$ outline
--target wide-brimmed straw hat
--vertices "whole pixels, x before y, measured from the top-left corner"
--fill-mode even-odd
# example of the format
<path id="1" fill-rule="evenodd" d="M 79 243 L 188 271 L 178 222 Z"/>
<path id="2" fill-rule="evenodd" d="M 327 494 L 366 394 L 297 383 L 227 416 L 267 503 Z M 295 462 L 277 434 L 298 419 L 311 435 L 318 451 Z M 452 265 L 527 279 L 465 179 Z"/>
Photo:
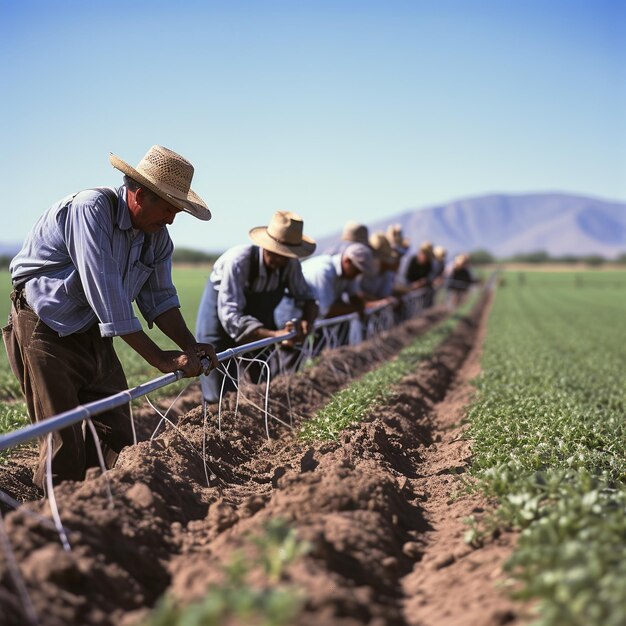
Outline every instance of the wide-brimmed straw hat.
<path id="1" fill-rule="evenodd" d="M 408 251 L 410 243 L 408 239 L 403 234 L 403 230 L 401 224 L 389 224 L 386 235 L 389 242 L 394 250 L 395 250 L 400 254 L 404 254 Z"/>
<path id="2" fill-rule="evenodd" d="M 257 227 L 249 230 L 249 236 L 252 241 L 265 249 L 280 255 L 292 258 L 303 258 L 312 254 L 316 247 L 316 242 L 303 234 L 303 220 L 299 215 L 288 211 L 276 211 L 268 227 Z"/>
<path id="3" fill-rule="evenodd" d="M 344 226 L 341 238 L 344 241 L 359 243 L 366 245 L 369 245 L 369 232 L 367 226 L 353 221 L 348 221 Z"/>
<path id="4" fill-rule="evenodd" d="M 369 244 L 373 251 L 375 258 L 384 263 L 389 264 L 393 263 L 398 257 L 398 253 L 393 250 L 384 232 L 376 232 L 371 235 L 369 239 Z"/>
<path id="5" fill-rule="evenodd" d="M 447 254 L 447 251 L 445 247 L 441 246 L 435 246 L 433 250 L 433 255 L 435 259 L 440 260 L 444 260 Z"/>
<path id="6" fill-rule="evenodd" d="M 421 243 L 421 244 L 419 248 L 419 251 L 425 253 L 427 256 L 432 257 L 433 253 L 433 245 L 430 241 L 426 240 Z"/>
<path id="7" fill-rule="evenodd" d="M 454 260 L 454 266 L 456 267 L 460 267 L 468 264 L 470 260 L 470 256 L 466 253 L 462 253 L 462 254 L 457 255 Z"/>
<path id="8" fill-rule="evenodd" d="M 135 168 L 110 152 L 109 159 L 113 166 L 141 185 L 146 187 L 174 206 L 191 214 L 197 218 L 206 221 L 211 218 L 211 213 L 206 204 L 191 188 L 191 183 L 195 169 L 188 161 L 178 154 L 168 149 L 154 144 Z"/>

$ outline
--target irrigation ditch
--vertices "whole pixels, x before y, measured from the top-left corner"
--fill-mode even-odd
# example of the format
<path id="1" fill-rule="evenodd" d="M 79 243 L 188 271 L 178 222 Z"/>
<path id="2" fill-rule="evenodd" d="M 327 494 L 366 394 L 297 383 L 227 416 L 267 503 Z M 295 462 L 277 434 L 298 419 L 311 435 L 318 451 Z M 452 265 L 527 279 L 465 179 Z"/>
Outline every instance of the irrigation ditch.
<path id="1" fill-rule="evenodd" d="M 136 625 L 147 619 L 152 606 L 166 593 L 182 604 L 201 598 L 209 587 L 222 584 L 236 563 L 254 563 L 253 536 L 261 537 L 271 520 L 284 520 L 308 549 L 281 568 L 280 577 L 301 599 L 293 622 L 305 626 L 323 623 L 337 625 L 488 625 L 523 623 L 524 617 L 497 588 L 502 560 L 510 553 L 515 537 L 499 534 L 478 550 L 464 543 L 465 516 L 481 513 L 490 506 L 477 495 L 465 493 L 458 478 L 470 461 L 470 444 L 462 438 L 461 418 L 471 390 L 469 381 L 478 371 L 478 353 L 490 300 L 485 295 L 434 353 L 394 386 L 385 404 L 374 406 L 360 423 L 343 431 L 336 441 L 306 443 L 275 422 L 268 442 L 259 410 L 242 401 L 235 416 L 231 402 L 223 416 L 221 437 L 213 420 L 209 425 L 207 448 L 213 478 L 207 487 L 203 462 L 181 435 L 198 450 L 202 448 L 202 414 L 198 387 L 191 386 L 177 404 L 179 432 L 168 427 L 157 438 L 123 450 L 116 467 L 108 473 L 115 507 L 109 508 L 105 479 L 94 469 L 83 483 L 62 483 L 55 492 L 73 550 L 65 553 L 55 532 L 42 524 L 32 513 L 50 514 L 46 502 L 33 502 L 5 516 L 5 526 L 36 614 L 42 625 Z M 449 313 L 443 308 L 436 308 L 359 346 L 335 349 L 302 374 L 272 382 L 270 411 L 284 421 L 299 424 L 313 416 L 337 390 L 393 357 L 403 348 L 445 320 Z M 21 500 L 37 495 L 28 477 L 32 455 L 24 451 L 0 468 L 0 489 Z M 0 555 L 0 625 L 15 626 L 25 624 L 23 608 L 13 586 L 6 559 Z M 138 412 L 138 438 L 147 440 L 159 418 L 147 410 Z M 248 567 L 252 582 L 262 586 L 268 581 L 267 569 Z"/>

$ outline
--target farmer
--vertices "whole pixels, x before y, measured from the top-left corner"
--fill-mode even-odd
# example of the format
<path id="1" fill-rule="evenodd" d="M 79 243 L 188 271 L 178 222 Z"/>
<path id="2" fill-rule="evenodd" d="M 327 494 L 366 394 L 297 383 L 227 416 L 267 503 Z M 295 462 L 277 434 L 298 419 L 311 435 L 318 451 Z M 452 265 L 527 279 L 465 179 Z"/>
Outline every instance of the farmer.
<path id="1" fill-rule="evenodd" d="M 369 237 L 369 242 L 376 264 L 376 273 L 371 276 L 361 276 L 358 280 L 359 289 L 365 299 L 372 304 L 397 304 L 396 296 L 402 294 L 395 286 L 396 273 L 399 265 L 399 255 L 392 248 L 384 232 L 375 232 Z"/>
<path id="2" fill-rule="evenodd" d="M 430 278 L 431 282 L 435 285 L 441 284 L 443 281 L 443 276 L 446 265 L 447 250 L 442 246 L 438 245 L 433 248 L 433 255 Z"/>
<path id="3" fill-rule="evenodd" d="M 424 241 L 420 246 L 417 253 L 410 258 L 408 264 L 405 268 L 404 278 L 410 290 L 415 290 L 419 289 L 423 290 L 423 306 L 427 308 L 433 305 L 434 299 L 434 292 L 431 280 L 432 271 L 433 249 L 432 243 L 428 241 Z"/>
<path id="4" fill-rule="evenodd" d="M 401 258 L 408 252 L 410 244 L 409 240 L 404 236 L 402 226 L 401 224 L 390 224 L 387 229 L 386 233 L 386 237 L 395 253 Z"/>
<path id="5" fill-rule="evenodd" d="M 173 244 L 166 228 L 182 210 L 205 222 L 212 217 L 204 201 L 190 189 L 194 167 L 178 154 L 160 146 L 153 146 L 135 169 L 111 153 L 109 162 L 125 175 L 122 187 L 90 189 L 66 197 L 49 208 L 31 229 L 20 252 L 10 264 L 13 287 L 9 325 L 2 330 L 9 361 L 25 396 L 30 419 L 34 422 L 127 389 L 127 382 L 111 338 L 119 336 L 157 370 L 166 373 L 182 370 L 190 378 L 202 372 L 201 357 L 206 356 L 215 367 L 217 362 L 213 345 L 198 343 L 180 315 L 178 296 L 171 277 Z M 95 445 L 84 426 L 79 423 L 52 434 L 52 482 L 84 479 L 86 468 L 98 464 Z M 133 443 L 130 409 L 126 406 L 105 412 L 94 419 L 107 465 L 111 467 L 123 447 Z M 181 350 L 162 350 L 147 336 L 133 310 L 134 300 L 150 328 L 156 324 Z M 34 483 L 43 486 L 47 451 L 46 439 L 42 439 Z"/>
<path id="6" fill-rule="evenodd" d="M 249 236 L 254 245 L 246 244 L 237 246 L 225 252 L 216 262 L 205 288 L 197 316 L 196 335 L 198 341 L 211 341 L 219 351 L 238 345 L 269 337 L 277 337 L 293 329 L 289 321 L 284 328 L 278 329 L 275 320 L 275 309 L 286 293 L 301 307 L 302 316 L 298 324 L 298 341 L 311 331 L 318 310 L 313 293 L 304 280 L 299 259 L 306 257 L 314 252 L 316 244 L 312 239 L 303 234 L 303 222 L 300 216 L 291 212 L 277 211 L 268 226 L 254 228 L 249 231 Z M 203 397 L 208 402 L 218 402 L 224 381 L 224 389 L 231 390 L 235 388 L 229 377 L 225 382 L 222 371 L 216 370 L 201 378 Z"/>
<path id="7" fill-rule="evenodd" d="M 423 241 L 416 255 L 411 258 L 406 268 L 405 279 L 411 289 L 417 289 L 430 286 L 430 276 L 432 269 L 433 247 L 429 241 Z"/>
<path id="8" fill-rule="evenodd" d="M 370 247 L 360 243 L 351 243 L 343 252 L 332 255 L 319 255 L 303 263 L 303 271 L 306 281 L 317 297 L 320 317 L 333 317 L 354 312 L 362 312 L 366 301 L 358 294 L 354 281 L 361 274 L 368 276 L 374 275 L 376 270 L 372 251 Z"/>
<path id="9" fill-rule="evenodd" d="M 470 256 L 467 254 L 460 254 L 455 257 L 451 268 L 446 273 L 446 284 L 448 291 L 450 303 L 454 306 L 460 304 L 472 284 L 478 282 L 470 268 Z"/>

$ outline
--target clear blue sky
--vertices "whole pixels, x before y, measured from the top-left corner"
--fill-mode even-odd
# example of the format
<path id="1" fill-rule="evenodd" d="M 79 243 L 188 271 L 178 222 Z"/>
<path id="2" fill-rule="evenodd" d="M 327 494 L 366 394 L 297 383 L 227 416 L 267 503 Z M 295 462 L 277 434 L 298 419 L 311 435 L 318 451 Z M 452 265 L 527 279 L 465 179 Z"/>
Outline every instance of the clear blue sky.
<path id="1" fill-rule="evenodd" d="M 373 221 L 410 209 L 492 192 L 561 191 L 626 200 L 626 1 L 587 0 L 473 1 L 468 0 L 292 1 L 62 1 L 0 0 L 0 115 L 2 120 L 0 170 L 5 220 L 0 241 L 21 241 L 41 212 L 60 197 L 86 187 L 119 184 L 120 176 L 108 163 L 109 150 L 135 166 L 151 145 L 159 143 L 185 155 L 197 167 L 193 187 L 210 205 L 215 218 L 206 224 L 182 214 L 170 230 L 177 245 L 215 251 L 246 240 L 249 228 L 267 223 L 274 209 L 293 210 L 305 217 L 305 231 L 315 237 L 340 229 L 346 220 Z"/>

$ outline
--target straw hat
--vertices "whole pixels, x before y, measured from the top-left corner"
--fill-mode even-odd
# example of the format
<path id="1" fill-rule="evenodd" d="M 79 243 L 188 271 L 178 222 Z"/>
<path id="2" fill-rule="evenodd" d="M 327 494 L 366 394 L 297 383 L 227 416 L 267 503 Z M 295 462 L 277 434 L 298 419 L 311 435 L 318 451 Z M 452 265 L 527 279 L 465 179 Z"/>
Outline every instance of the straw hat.
<path id="1" fill-rule="evenodd" d="M 146 187 L 174 206 L 191 214 L 197 218 L 206 221 L 211 218 L 211 213 L 206 204 L 191 188 L 191 183 L 195 168 L 188 161 L 178 154 L 164 147 L 155 145 L 146 154 L 135 169 L 118 157 L 110 152 L 109 159 L 114 168 L 118 169 L 141 185 Z"/>
<path id="2" fill-rule="evenodd" d="M 410 244 L 408 239 L 403 236 L 403 230 L 401 224 L 390 224 L 387 229 L 386 236 L 393 249 L 402 254 L 407 252 Z"/>
<path id="3" fill-rule="evenodd" d="M 369 235 L 367 226 L 353 221 L 350 221 L 345 224 L 342 234 L 341 239 L 345 241 L 366 244 L 364 245 L 369 245 L 368 239 Z"/>
<path id="4" fill-rule="evenodd" d="M 303 222 L 301 217 L 293 212 L 283 211 L 276 211 L 268 227 L 257 227 L 249 230 L 249 236 L 252 241 L 265 249 L 280 255 L 292 258 L 303 258 L 309 256 L 315 251 L 316 245 L 315 241 L 303 234 Z"/>
<path id="5" fill-rule="evenodd" d="M 454 260 L 454 266 L 456 267 L 460 267 L 464 266 L 468 264 L 470 260 L 470 256 L 467 254 L 463 253 L 458 255 L 457 255 Z"/>
<path id="6" fill-rule="evenodd" d="M 447 250 L 442 246 L 435 246 L 433 251 L 433 255 L 436 259 L 441 261 L 444 260 L 447 254 Z"/>
<path id="7" fill-rule="evenodd" d="M 397 258 L 397 253 L 395 253 L 386 237 L 385 233 L 381 232 L 376 232 L 369 237 L 369 244 L 373 251 L 374 257 L 381 261 L 381 262 L 389 264 L 394 262 Z"/>

